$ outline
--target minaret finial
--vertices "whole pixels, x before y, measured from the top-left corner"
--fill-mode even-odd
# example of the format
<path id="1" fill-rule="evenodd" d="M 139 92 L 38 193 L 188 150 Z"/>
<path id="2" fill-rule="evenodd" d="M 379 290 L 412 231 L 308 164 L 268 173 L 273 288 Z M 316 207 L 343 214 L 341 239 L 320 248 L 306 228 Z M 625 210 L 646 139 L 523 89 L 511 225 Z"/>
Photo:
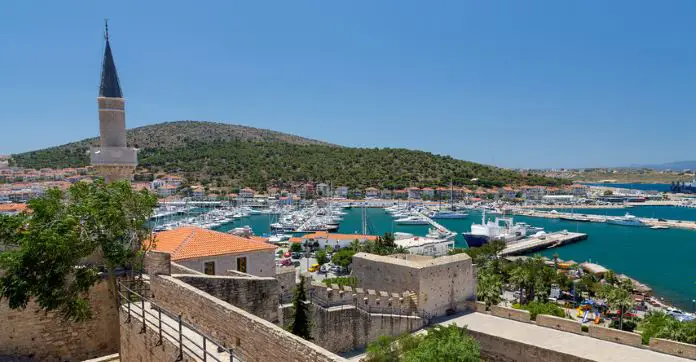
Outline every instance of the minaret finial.
<path id="1" fill-rule="evenodd" d="M 108 25 L 108 18 L 106 18 L 104 19 L 105 23 L 105 38 L 107 42 L 109 40 Z"/>

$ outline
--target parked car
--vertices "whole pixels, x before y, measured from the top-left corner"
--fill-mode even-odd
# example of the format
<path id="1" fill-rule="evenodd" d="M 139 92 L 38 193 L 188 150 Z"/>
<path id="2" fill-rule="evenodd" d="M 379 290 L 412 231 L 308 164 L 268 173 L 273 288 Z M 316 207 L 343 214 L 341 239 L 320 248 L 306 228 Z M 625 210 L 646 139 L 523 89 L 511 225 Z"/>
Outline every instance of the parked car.
<path id="1" fill-rule="evenodd" d="M 280 265 L 284 266 L 288 266 L 292 265 L 292 260 L 290 258 L 280 259 Z"/>
<path id="2" fill-rule="evenodd" d="M 320 265 L 318 264 L 314 264 L 312 265 L 308 268 L 309 273 L 310 272 L 315 272 L 319 270 L 320 269 Z"/>
<path id="3" fill-rule="evenodd" d="M 298 252 L 294 252 L 293 254 L 292 252 L 292 259 L 301 259 L 302 257 L 302 253 Z"/>
<path id="4" fill-rule="evenodd" d="M 319 269 L 319 273 L 326 274 L 329 270 L 329 266 L 326 264 L 322 264 Z"/>

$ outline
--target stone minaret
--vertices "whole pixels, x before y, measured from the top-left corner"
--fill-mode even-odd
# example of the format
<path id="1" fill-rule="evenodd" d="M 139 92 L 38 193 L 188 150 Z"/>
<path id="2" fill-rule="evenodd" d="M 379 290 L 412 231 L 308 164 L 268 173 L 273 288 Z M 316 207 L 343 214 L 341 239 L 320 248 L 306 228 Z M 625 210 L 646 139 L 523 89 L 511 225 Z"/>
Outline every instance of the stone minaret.
<path id="1" fill-rule="evenodd" d="M 125 115 L 125 101 L 123 97 L 109 41 L 108 24 L 105 26 L 105 48 L 102 68 L 100 89 L 98 99 L 100 130 L 100 147 L 95 147 L 90 150 L 91 163 L 99 173 L 105 178 L 106 182 L 111 182 L 121 180 L 131 180 L 137 163 L 137 156 L 136 149 L 127 147 L 126 138 Z"/>

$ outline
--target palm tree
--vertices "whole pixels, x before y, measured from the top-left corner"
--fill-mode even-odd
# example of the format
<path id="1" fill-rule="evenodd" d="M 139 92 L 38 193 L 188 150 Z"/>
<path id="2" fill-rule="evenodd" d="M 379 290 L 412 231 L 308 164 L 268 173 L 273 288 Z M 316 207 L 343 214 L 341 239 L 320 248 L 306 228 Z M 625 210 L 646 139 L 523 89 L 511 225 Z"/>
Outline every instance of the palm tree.
<path id="1" fill-rule="evenodd" d="M 484 301 L 487 307 L 499 303 L 503 282 L 502 277 L 489 266 L 479 269 L 476 294 L 478 299 Z"/>
<path id="2" fill-rule="evenodd" d="M 522 292 L 527 278 L 525 270 L 522 265 L 515 266 L 510 272 L 509 281 L 513 288 L 518 290 L 519 293 L 518 298 L 518 303 L 522 305 Z"/>
<path id="3" fill-rule="evenodd" d="M 620 316 L 620 320 L 619 329 L 623 330 L 623 320 L 624 310 L 630 309 L 633 305 L 633 299 L 631 293 L 625 289 L 620 287 L 615 287 L 609 292 L 607 297 L 607 301 L 612 308 L 619 308 Z"/>
<path id="4" fill-rule="evenodd" d="M 359 240 L 357 239 L 356 239 L 352 241 L 350 245 L 351 249 L 353 249 L 356 253 L 361 251 L 362 247 L 362 246 Z"/>

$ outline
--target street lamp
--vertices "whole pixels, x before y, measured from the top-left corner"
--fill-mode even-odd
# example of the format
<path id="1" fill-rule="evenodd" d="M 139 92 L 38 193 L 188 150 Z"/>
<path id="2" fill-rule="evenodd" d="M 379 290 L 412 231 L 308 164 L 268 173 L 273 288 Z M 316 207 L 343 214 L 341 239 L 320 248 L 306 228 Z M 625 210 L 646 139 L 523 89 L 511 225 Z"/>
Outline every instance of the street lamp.
<path id="1" fill-rule="evenodd" d="M 696 299 L 693 299 L 692 302 L 692 311 L 696 312 Z"/>

